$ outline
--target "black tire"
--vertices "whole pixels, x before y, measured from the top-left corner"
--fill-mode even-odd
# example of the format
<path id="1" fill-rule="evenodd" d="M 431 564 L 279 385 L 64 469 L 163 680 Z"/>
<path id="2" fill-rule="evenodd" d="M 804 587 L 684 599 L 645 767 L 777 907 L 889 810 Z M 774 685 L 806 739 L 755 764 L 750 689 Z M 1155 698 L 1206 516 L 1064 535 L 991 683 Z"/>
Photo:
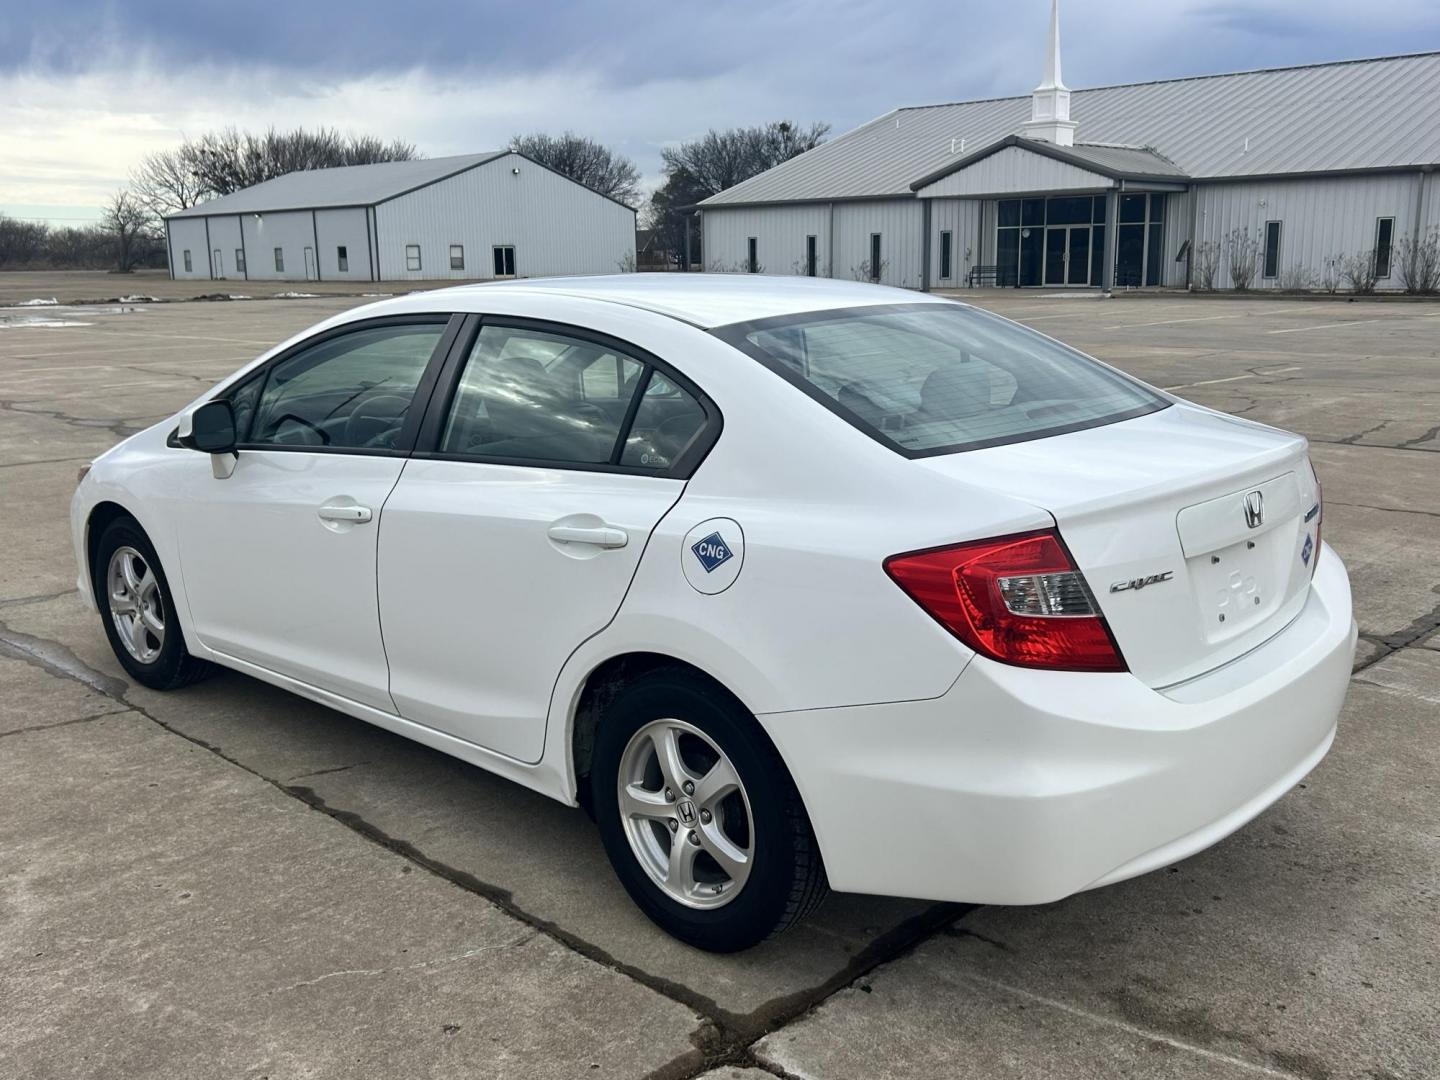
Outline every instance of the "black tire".
<path id="1" fill-rule="evenodd" d="M 154 548 L 143 530 L 133 518 L 120 517 L 107 524 L 95 546 L 92 580 L 95 597 L 107 638 L 117 659 L 132 679 L 148 688 L 165 691 L 181 688 L 214 673 L 213 665 L 190 655 L 186 649 L 178 613 L 172 601 L 171 589 Z M 122 639 L 109 605 L 107 579 L 112 556 L 124 546 L 138 551 L 154 573 L 164 617 L 165 634 L 157 656 L 149 662 L 143 662 L 131 654 Z"/>
<path id="2" fill-rule="evenodd" d="M 673 936 L 700 949 L 723 953 L 744 950 L 784 931 L 814 910 L 828 893 L 828 883 L 808 815 L 786 767 L 755 719 L 729 693 L 682 668 L 663 668 L 645 674 L 618 691 L 599 716 L 589 781 L 591 805 L 611 864 L 632 899 L 649 918 Z M 632 736 L 648 723 L 660 719 L 679 719 L 701 730 L 729 758 L 747 794 L 753 820 L 753 861 L 748 877 L 734 898 L 720 907 L 698 911 L 672 898 L 647 874 L 631 846 L 621 814 L 617 786 L 625 749 Z"/>

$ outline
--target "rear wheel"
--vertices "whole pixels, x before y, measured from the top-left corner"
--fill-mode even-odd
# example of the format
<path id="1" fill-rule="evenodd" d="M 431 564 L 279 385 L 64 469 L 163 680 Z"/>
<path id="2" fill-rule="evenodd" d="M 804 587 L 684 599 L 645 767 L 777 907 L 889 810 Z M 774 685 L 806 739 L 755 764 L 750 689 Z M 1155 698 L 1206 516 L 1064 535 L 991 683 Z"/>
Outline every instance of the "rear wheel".
<path id="1" fill-rule="evenodd" d="M 818 905 L 828 890 L 810 822 L 787 770 L 754 718 L 724 692 L 680 669 L 663 669 L 644 676 L 619 691 L 600 716 L 590 779 L 592 804 L 607 852 L 620 880 L 640 908 L 669 934 L 698 947 L 723 953 L 747 948 L 790 927 Z"/>
<path id="2" fill-rule="evenodd" d="M 131 518 L 117 518 L 105 528 L 97 544 L 92 575 L 106 635 L 119 662 L 134 680 L 152 689 L 167 690 L 184 687 L 211 672 L 211 664 L 194 658 L 186 651 L 170 588 L 152 544 L 138 524 Z"/>

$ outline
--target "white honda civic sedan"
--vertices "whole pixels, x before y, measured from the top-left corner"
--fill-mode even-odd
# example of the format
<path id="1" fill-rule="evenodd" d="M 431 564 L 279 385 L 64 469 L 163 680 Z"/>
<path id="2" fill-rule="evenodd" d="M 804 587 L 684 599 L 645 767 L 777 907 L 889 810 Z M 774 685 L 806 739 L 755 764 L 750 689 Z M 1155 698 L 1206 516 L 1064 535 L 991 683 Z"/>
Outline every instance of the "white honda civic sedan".
<path id="1" fill-rule="evenodd" d="M 1321 539 L 1322 495 L 1301 437 L 1186 403 L 1006 319 L 948 300 L 862 284 L 751 276 L 629 275 L 447 289 L 391 299 L 337 315 L 268 352 L 171 419 L 129 439 L 94 462 L 74 495 L 72 521 L 81 595 L 95 604 L 120 664 L 141 684 L 176 689 L 216 664 L 237 669 L 591 811 L 619 880 L 649 917 L 680 939 L 711 950 L 743 949 L 798 921 L 831 889 L 944 900 L 1033 905 L 1140 874 L 1198 852 L 1245 824 L 1304 777 L 1331 746 L 1357 639 L 1345 568 Z"/>

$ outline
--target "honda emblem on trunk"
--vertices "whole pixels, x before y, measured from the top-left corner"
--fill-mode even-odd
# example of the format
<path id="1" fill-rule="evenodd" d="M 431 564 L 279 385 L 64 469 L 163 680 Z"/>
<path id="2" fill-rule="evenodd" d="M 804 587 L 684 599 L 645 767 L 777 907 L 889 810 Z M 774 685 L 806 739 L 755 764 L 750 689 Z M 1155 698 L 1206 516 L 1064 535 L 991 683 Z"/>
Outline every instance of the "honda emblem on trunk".
<path id="1" fill-rule="evenodd" d="M 1252 529 L 1256 528 L 1263 524 L 1264 518 L 1263 496 L 1261 491 L 1256 490 L 1246 494 L 1244 501 L 1244 510 L 1247 526 Z"/>

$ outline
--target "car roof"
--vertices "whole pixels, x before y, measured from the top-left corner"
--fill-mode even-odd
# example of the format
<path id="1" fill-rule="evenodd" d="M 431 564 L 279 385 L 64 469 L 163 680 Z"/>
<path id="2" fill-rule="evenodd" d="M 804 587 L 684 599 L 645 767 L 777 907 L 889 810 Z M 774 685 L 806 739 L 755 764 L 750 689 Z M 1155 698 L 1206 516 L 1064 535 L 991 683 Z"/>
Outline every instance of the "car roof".
<path id="1" fill-rule="evenodd" d="M 831 309 L 919 302 L 954 303 L 948 300 L 913 291 L 858 282 L 799 276 L 665 272 L 537 279 L 459 286 L 422 294 L 429 304 L 441 297 L 451 310 L 484 312 L 487 298 L 495 293 L 561 296 L 605 302 L 652 311 L 705 329 L 778 316 Z"/>

